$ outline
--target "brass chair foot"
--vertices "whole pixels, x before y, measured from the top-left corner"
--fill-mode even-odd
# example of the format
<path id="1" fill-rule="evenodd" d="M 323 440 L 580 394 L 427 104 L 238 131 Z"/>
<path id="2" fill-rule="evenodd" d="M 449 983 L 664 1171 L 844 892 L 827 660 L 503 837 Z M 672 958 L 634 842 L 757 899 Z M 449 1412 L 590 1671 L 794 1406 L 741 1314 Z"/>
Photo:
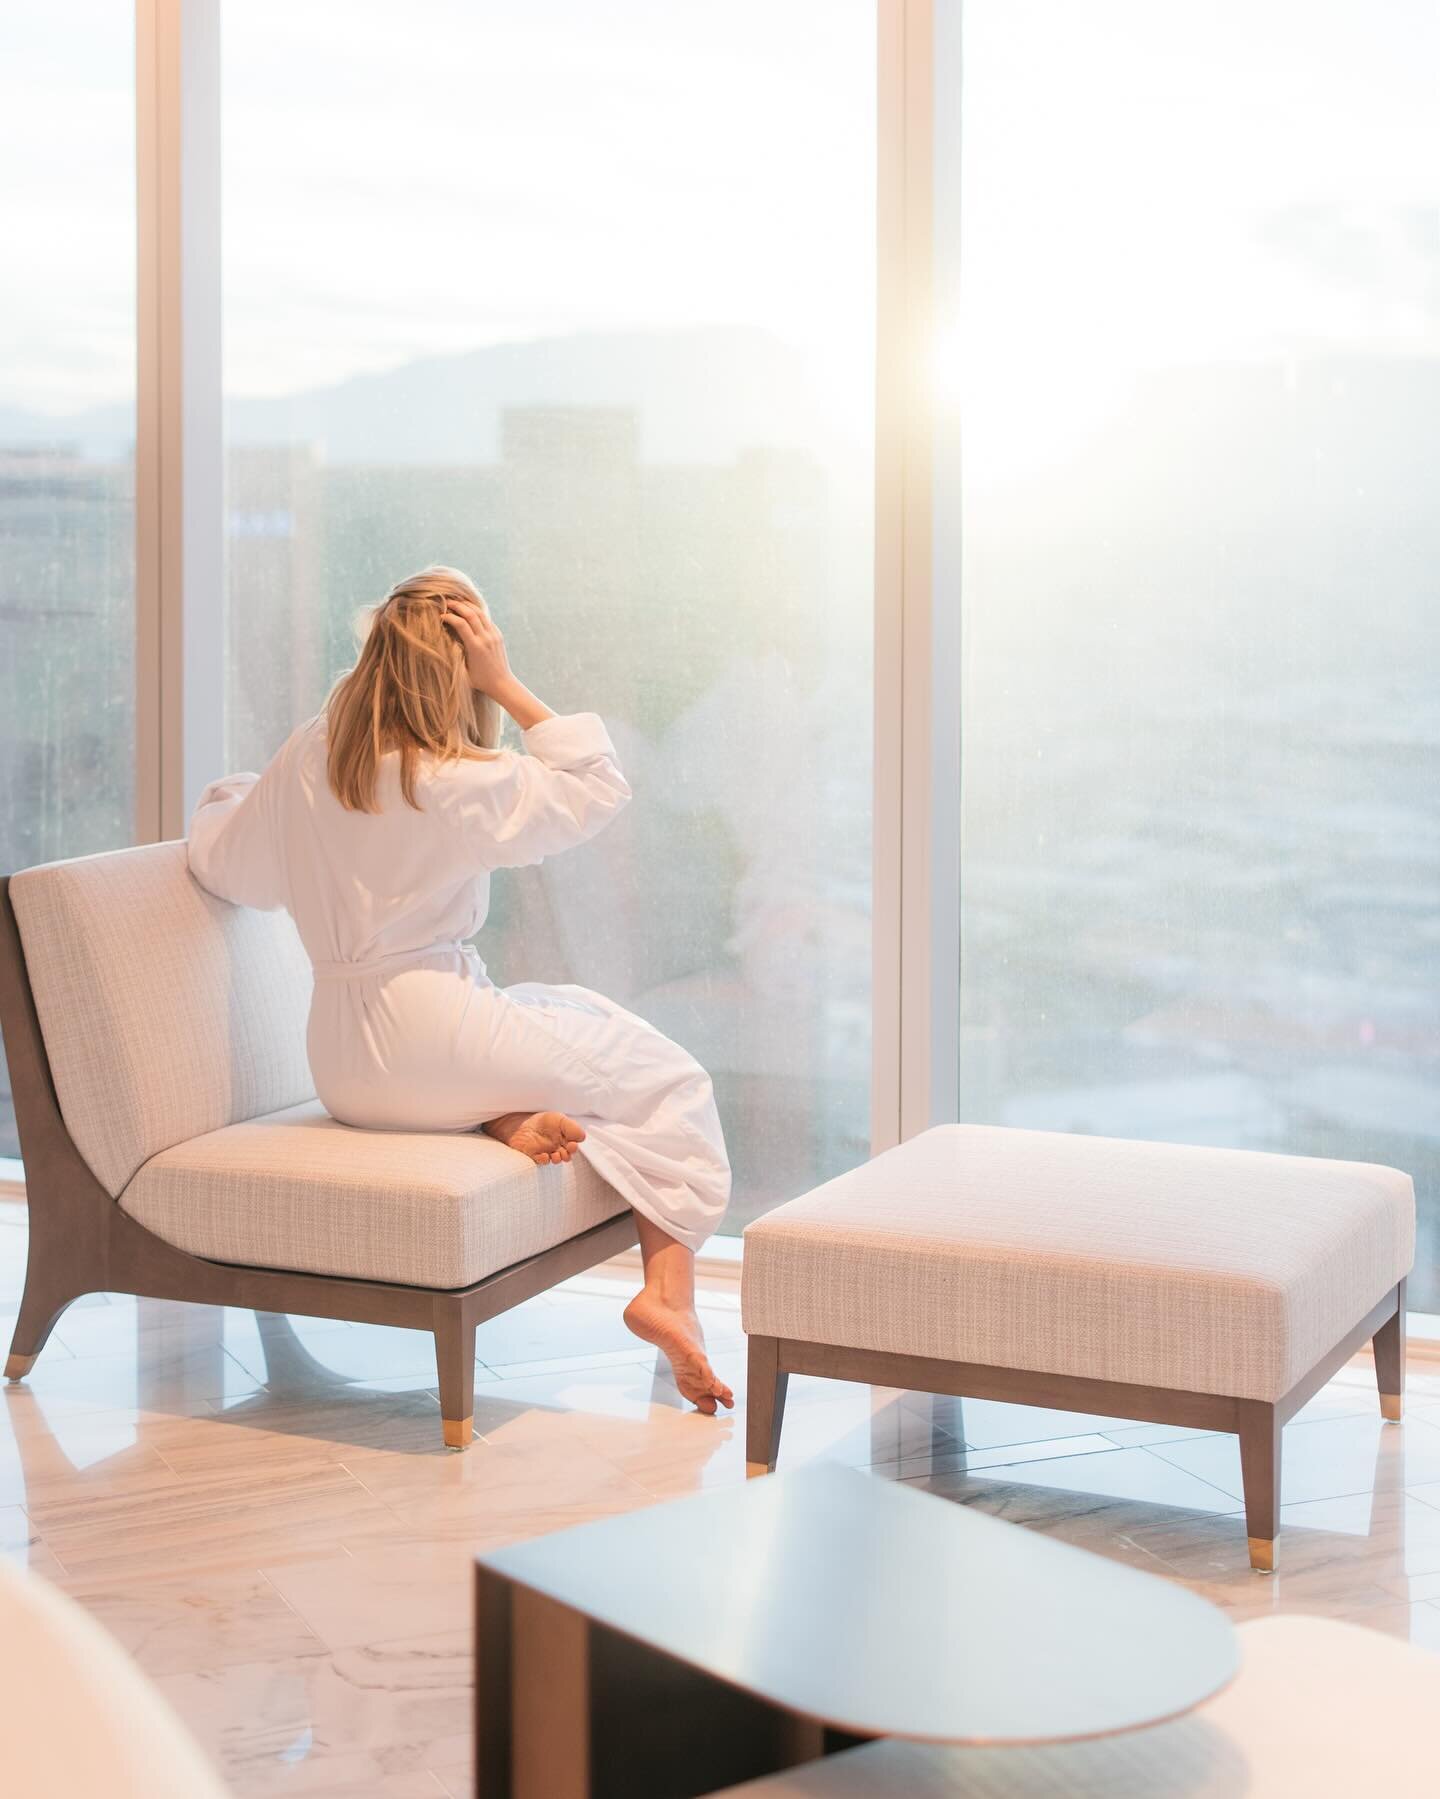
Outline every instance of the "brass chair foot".
<path id="1" fill-rule="evenodd" d="M 34 1355 L 11 1354 L 6 1361 L 5 1376 L 9 1381 L 19 1381 L 29 1372 L 38 1358 Z"/>
<path id="2" fill-rule="evenodd" d="M 1250 1562 L 1253 1570 L 1269 1575 L 1275 1571 L 1275 1539 L 1263 1539 L 1251 1536 L 1248 1540 Z"/>
<path id="3" fill-rule="evenodd" d="M 1380 1406 L 1383 1419 L 1392 1422 L 1400 1422 L 1403 1414 L 1403 1394 L 1387 1394 L 1381 1393 L 1380 1398 Z"/>
<path id="4" fill-rule="evenodd" d="M 463 1450 L 469 1446 L 473 1438 L 473 1415 L 461 1420 L 442 1419 L 442 1428 L 445 1445 L 450 1449 Z"/>

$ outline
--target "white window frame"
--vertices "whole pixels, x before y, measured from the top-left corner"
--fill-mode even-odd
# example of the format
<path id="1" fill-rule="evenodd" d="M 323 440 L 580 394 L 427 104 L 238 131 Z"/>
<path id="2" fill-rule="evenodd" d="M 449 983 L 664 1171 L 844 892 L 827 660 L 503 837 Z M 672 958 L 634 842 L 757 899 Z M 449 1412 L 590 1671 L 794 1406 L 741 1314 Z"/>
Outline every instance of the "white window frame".
<path id="1" fill-rule="evenodd" d="M 958 1115 L 960 970 L 959 597 L 952 555 L 937 555 L 937 522 L 932 502 L 936 442 L 930 390 L 933 297 L 935 0 L 878 0 L 878 85 L 876 472 L 872 1154 Z M 948 550 L 958 524 L 947 518 L 938 547 Z M 958 22 L 959 0 L 950 0 L 946 23 Z"/>
<path id="2" fill-rule="evenodd" d="M 136 0 L 137 350 L 136 505 L 136 841 L 181 838 L 203 782 L 224 771 L 224 550 L 220 247 L 220 0 Z"/>

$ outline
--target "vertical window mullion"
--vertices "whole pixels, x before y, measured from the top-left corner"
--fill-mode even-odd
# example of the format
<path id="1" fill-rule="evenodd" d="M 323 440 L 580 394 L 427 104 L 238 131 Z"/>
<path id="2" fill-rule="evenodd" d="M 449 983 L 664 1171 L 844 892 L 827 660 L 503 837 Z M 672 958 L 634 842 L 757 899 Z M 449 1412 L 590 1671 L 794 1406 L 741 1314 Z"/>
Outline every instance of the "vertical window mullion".
<path id="1" fill-rule="evenodd" d="M 906 382 L 906 273 L 905 46 L 906 0 L 877 0 L 877 179 L 874 660 L 872 899 L 872 1025 L 871 1153 L 877 1154 L 899 1142 L 901 1106 L 902 838 L 902 765 Z"/>
<path id="2" fill-rule="evenodd" d="M 223 747 L 223 506 L 220 413 L 219 147 L 219 0 L 139 0 L 137 15 L 138 356 L 137 477 L 137 836 L 141 841 L 180 836 L 199 787 L 221 770 Z"/>
<path id="3" fill-rule="evenodd" d="M 935 239 L 933 209 L 935 0 L 883 0 L 880 9 L 880 122 L 876 582 L 875 1045 L 871 1145 L 875 1151 L 957 1115 L 959 982 L 958 583 L 951 546 L 957 525 L 932 502 L 936 459 L 930 381 Z"/>

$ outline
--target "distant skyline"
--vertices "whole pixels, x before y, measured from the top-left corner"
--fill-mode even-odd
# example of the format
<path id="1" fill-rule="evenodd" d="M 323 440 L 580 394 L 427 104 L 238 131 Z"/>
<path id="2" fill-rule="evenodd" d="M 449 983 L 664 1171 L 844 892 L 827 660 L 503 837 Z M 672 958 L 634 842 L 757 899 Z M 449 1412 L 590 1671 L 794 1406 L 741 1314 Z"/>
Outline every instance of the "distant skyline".
<path id="1" fill-rule="evenodd" d="M 578 0 L 533 0 L 522 10 L 434 0 L 402 24 L 377 0 L 335 9 L 316 0 L 252 0 L 223 8 L 226 395 L 281 395 L 443 354 L 585 330 L 662 330 L 705 324 L 757 326 L 795 346 L 847 434 L 864 437 L 873 310 L 874 38 L 871 0 L 741 0 L 721 11 L 639 0 L 599 10 Z M 940 210 L 947 232 L 963 217 L 964 300 L 942 270 L 935 378 L 942 402 L 964 392 L 972 429 L 998 479 L 1083 440 L 1143 370 L 1169 363 L 1318 354 L 1440 355 L 1440 10 L 1425 0 L 1361 9 L 1346 0 L 1221 0 L 1203 9 L 1157 8 L 1147 0 L 971 0 L 964 13 L 964 74 L 941 62 Z M 10 0 L 0 72 L 0 160 L 23 172 L 2 205 L 15 266 L 46 273 L 0 293 L 0 402 L 60 414 L 129 395 L 133 380 L 133 201 L 130 7 L 115 0 Z M 941 44 L 957 13 L 940 0 Z"/>
<path id="2" fill-rule="evenodd" d="M 826 409 L 802 358 L 785 342 L 760 328 L 698 327 L 668 331 L 582 332 L 415 359 L 397 368 L 363 373 L 282 396 L 230 396 L 224 422 L 227 446 L 304 445 L 328 460 L 388 464 L 482 464 L 497 461 L 502 414 L 517 408 L 619 408 L 634 415 L 640 460 L 652 463 L 728 463 L 756 449 L 803 450 L 850 480 L 864 461 L 826 433 Z M 0 449 L 66 445 L 85 456 L 124 460 L 134 440 L 134 410 L 121 401 L 60 416 L 0 405 Z"/>

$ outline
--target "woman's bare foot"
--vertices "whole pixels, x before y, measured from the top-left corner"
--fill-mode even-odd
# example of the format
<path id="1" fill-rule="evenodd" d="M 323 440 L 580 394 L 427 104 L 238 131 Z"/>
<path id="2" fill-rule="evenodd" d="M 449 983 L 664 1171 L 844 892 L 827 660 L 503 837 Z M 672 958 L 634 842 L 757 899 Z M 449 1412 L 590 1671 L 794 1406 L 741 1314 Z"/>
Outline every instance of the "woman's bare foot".
<path id="1" fill-rule="evenodd" d="M 569 1162 L 572 1158 L 575 1146 L 584 1140 L 587 1133 L 572 1119 L 557 1110 L 532 1113 L 512 1113 L 483 1124 L 484 1132 L 533 1159 L 538 1164 Z"/>
<path id="2" fill-rule="evenodd" d="M 627 1306 L 623 1315 L 627 1327 L 641 1339 L 659 1348 L 669 1360 L 679 1392 L 702 1412 L 714 1416 L 718 1406 L 733 1407 L 733 1392 L 716 1375 L 705 1354 L 703 1334 L 695 1311 L 668 1306 L 659 1296 L 644 1288 Z"/>

